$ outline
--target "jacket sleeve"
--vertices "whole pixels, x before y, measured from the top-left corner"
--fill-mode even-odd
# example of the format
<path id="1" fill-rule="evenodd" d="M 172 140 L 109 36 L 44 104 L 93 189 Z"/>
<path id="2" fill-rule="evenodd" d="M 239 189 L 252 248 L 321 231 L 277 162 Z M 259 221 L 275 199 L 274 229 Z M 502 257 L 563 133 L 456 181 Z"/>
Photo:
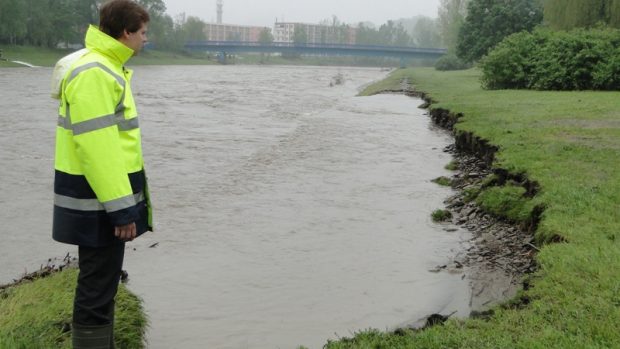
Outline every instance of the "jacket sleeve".
<path id="1" fill-rule="evenodd" d="M 121 99 L 124 89 L 114 76 L 100 68 L 94 67 L 81 72 L 67 83 L 65 91 L 69 110 L 67 115 L 70 119 L 77 155 L 86 179 L 96 195 L 98 200 L 102 203 L 113 225 L 118 226 L 128 224 L 135 221 L 139 218 L 132 189 L 125 165 L 122 146 L 117 125 L 118 118 L 124 118 L 122 109 L 117 113 L 117 105 Z"/>

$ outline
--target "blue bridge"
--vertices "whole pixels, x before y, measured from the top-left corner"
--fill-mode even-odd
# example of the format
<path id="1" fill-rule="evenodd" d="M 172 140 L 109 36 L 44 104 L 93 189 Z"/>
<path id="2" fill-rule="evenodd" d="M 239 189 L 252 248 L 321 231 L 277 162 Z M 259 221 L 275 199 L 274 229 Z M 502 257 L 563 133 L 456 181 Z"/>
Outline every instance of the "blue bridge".
<path id="1" fill-rule="evenodd" d="M 189 50 L 198 51 L 218 52 L 225 56 L 228 54 L 245 53 L 272 53 L 293 54 L 316 55 L 355 56 L 389 57 L 401 59 L 401 63 L 405 60 L 417 58 L 428 59 L 436 59 L 446 54 L 447 50 L 443 49 L 386 46 L 364 45 L 334 44 L 314 44 L 276 43 L 243 42 L 237 41 L 193 41 L 185 43 L 185 49 Z"/>

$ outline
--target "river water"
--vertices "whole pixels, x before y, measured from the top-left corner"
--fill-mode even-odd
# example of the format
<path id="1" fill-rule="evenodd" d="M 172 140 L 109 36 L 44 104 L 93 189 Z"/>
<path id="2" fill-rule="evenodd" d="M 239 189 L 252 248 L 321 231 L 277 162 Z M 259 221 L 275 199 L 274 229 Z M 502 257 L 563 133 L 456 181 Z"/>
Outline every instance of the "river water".
<path id="1" fill-rule="evenodd" d="M 300 345 L 318 349 L 327 341 L 367 328 L 387 329 L 412 323 L 432 313 L 468 315 L 470 290 L 462 275 L 428 272 L 435 266 L 446 263 L 462 249 L 466 233 L 449 231 L 431 222 L 430 215 L 452 191 L 431 183 L 431 179 L 448 174 L 442 167 L 452 159 L 441 150 L 452 141 L 450 135 L 433 127 L 424 110 L 416 108 L 422 101 L 399 95 L 355 97 L 360 87 L 387 74 L 377 69 L 312 67 L 230 66 L 165 67 L 137 67 L 133 83 L 143 131 L 143 143 L 155 211 L 156 231 L 128 244 L 125 267 L 130 274 L 129 288 L 142 297 L 151 323 L 148 334 L 149 348 L 295 348 Z M 75 253 L 74 247 L 53 242 L 50 236 L 52 198 L 54 129 L 56 121 L 56 102 L 48 98 L 50 68 L 0 70 L 0 236 L 0 285 L 66 252 Z M 345 77 L 344 85 L 328 86 L 337 73 Z"/>

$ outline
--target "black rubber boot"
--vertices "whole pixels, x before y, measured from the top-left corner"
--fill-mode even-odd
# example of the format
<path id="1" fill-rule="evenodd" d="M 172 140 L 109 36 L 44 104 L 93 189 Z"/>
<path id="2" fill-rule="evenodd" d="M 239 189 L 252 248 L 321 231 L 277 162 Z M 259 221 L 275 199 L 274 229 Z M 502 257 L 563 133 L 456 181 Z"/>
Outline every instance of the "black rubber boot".
<path id="1" fill-rule="evenodd" d="M 110 336 L 109 345 L 109 349 L 116 349 L 114 342 L 114 321 L 115 315 L 114 310 L 114 306 L 112 306 L 111 314 L 110 315 L 111 323 Z"/>
<path id="2" fill-rule="evenodd" d="M 112 332 L 113 330 L 112 325 L 94 326 L 87 326 L 76 324 L 74 323 L 72 327 L 72 337 L 73 349 L 106 349 L 113 348 L 112 337 Z"/>

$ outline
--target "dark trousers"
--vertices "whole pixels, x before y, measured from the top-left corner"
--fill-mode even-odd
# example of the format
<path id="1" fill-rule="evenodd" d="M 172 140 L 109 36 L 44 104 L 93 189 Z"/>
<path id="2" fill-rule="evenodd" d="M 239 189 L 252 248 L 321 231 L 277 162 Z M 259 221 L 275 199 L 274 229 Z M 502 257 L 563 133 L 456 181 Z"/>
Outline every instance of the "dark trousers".
<path id="1" fill-rule="evenodd" d="M 79 273 L 74 301 L 73 322 L 80 325 L 95 326 L 108 325 L 113 323 L 114 313 L 114 301 L 121 275 L 125 247 L 125 243 L 118 243 L 110 246 L 95 248 L 79 246 Z"/>

